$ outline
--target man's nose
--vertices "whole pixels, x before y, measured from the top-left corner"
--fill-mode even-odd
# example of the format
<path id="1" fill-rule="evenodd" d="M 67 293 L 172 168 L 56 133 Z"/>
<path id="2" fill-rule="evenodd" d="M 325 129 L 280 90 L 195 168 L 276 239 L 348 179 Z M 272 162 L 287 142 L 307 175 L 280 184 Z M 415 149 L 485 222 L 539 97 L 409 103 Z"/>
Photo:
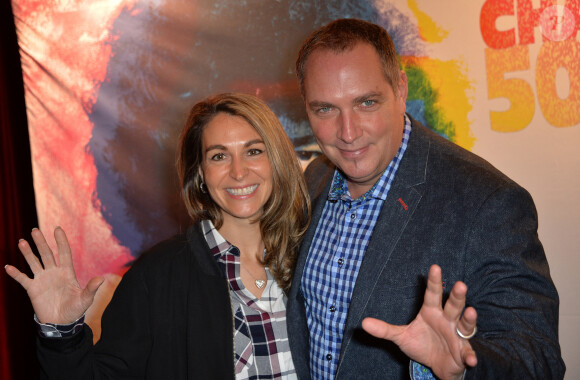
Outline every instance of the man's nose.
<path id="1" fill-rule="evenodd" d="M 349 112 L 343 112 L 340 119 L 339 134 L 338 138 L 347 143 L 351 143 L 355 141 L 361 134 L 358 118 L 353 113 Z"/>

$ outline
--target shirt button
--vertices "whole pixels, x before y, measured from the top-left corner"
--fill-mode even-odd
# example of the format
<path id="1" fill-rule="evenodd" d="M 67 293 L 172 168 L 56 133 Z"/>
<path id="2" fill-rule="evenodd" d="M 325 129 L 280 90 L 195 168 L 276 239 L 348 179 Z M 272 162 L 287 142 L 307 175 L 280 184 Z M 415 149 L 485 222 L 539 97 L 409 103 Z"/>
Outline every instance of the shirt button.
<path id="1" fill-rule="evenodd" d="M 344 259 L 343 258 L 339 258 L 337 262 L 339 266 L 343 266 L 344 262 Z"/>
<path id="2" fill-rule="evenodd" d="M 352 213 L 354 214 L 351 214 L 351 220 L 357 219 L 356 218 L 356 214 Z"/>
<path id="3" fill-rule="evenodd" d="M 327 354 L 326 357 L 327 360 L 330 361 L 332 360 L 332 355 L 331 354 Z"/>
<path id="4" fill-rule="evenodd" d="M 330 307 L 330 311 L 333 313 L 336 311 L 336 307 L 334 305 Z"/>

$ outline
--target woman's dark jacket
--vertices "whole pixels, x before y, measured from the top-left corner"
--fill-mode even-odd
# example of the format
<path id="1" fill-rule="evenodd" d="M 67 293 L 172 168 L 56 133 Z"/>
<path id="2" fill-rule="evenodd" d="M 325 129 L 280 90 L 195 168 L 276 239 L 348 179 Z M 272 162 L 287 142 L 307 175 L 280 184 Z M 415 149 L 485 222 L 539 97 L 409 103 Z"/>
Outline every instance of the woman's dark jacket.
<path id="1" fill-rule="evenodd" d="M 91 329 L 85 324 L 83 331 L 71 338 L 38 338 L 38 355 L 42 369 L 42 375 L 52 379 L 210 379 L 220 379 L 235 378 L 233 338 L 233 319 L 228 285 L 210 252 L 197 224 L 188 229 L 186 233 L 160 243 L 141 256 L 124 276 L 102 318 L 102 335 L 100 341 L 93 347 Z"/>

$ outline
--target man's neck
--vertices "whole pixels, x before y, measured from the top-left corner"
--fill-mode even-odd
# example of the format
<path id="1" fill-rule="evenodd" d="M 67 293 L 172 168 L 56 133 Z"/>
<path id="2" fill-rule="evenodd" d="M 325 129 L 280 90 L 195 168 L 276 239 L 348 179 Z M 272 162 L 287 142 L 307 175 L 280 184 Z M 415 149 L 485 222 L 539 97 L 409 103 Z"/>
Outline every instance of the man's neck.
<path id="1" fill-rule="evenodd" d="M 374 184 L 360 184 L 351 182 L 347 180 L 346 183 L 347 181 L 348 190 L 352 199 L 357 199 L 371 189 Z"/>

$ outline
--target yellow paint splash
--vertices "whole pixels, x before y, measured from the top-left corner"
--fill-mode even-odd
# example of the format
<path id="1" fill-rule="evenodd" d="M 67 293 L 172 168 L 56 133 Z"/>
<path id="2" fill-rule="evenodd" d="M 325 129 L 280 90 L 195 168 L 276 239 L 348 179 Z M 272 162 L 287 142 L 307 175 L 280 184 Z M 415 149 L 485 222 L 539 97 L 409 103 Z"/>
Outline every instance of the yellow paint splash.
<path id="1" fill-rule="evenodd" d="M 468 114 L 473 108 L 470 99 L 470 93 L 473 89 L 472 83 L 463 71 L 459 61 L 455 60 L 444 61 L 425 57 L 402 57 L 402 65 L 413 65 L 421 68 L 426 74 L 433 89 L 437 91 L 436 107 L 442 111 L 444 120 L 452 122 L 455 126 L 455 137 L 454 142 L 466 149 L 471 150 L 474 144 L 475 140 L 470 128 L 471 124 L 468 118 Z"/>
<path id="2" fill-rule="evenodd" d="M 419 35 L 424 41 L 432 43 L 438 43 L 442 41 L 447 37 L 449 32 L 443 29 L 436 24 L 431 17 L 424 12 L 420 10 L 416 0 L 408 0 L 408 5 L 411 10 L 414 14 L 418 22 Z"/>

